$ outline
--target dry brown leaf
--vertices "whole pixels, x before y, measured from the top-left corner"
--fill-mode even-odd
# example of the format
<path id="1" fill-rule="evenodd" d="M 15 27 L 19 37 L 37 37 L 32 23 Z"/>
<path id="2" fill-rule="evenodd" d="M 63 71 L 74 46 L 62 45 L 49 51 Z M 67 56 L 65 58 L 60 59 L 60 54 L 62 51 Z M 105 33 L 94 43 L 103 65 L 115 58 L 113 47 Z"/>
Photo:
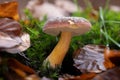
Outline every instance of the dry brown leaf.
<path id="1" fill-rule="evenodd" d="M 22 40 L 18 37 L 11 38 L 8 34 L 1 32 L 0 33 L 0 48 L 3 48 L 1 49 L 6 48 L 4 49 L 9 48 L 10 48 L 21 44 Z"/>
<path id="2" fill-rule="evenodd" d="M 21 44 L 18 45 L 13 47 L 4 49 L 6 51 L 10 53 L 17 53 L 22 52 L 29 48 L 30 46 L 30 38 L 29 34 L 25 33 L 23 33 L 20 37 L 21 41 L 22 40 Z"/>
<path id="3" fill-rule="evenodd" d="M 8 58 L 8 63 L 9 67 L 11 67 L 15 69 L 15 68 L 18 69 L 19 69 L 27 73 L 31 74 L 35 74 L 35 71 L 31 68 L 21 63 L 15 59 L 14 58 L 10 58 L 9 60 Z"/>
<path id="4" fill-rule="evenodd" d="M 106 48 L 104 54 L 105 59 L 104 64 L 107 69 L 109 69 L 115 67 L 115 65 L 111 62 L 109 58 L 110 54 L 110 50 Z"/>
<path id="5" fill-rule="evenodd" d="M 99 73 L 103 71 L 106 71 L 106 69 L 104 65 L 104 52 L 105 46 L 101 45 L 86 45 L 82 48 L 80 48 L 82 49 L 78 51 L 80 51 L 78 55 L 78 52 L 77 55 L 74 59 L 74 66 L 82 72 L 84 73 L 91 72 Z"/>
<path id="6" fill-rule="evenodd" d="M 17 73 L 20 77 L 25 78 L 27 75 L 25 72 L 17 68 L 11 67 L 10 68 Z"/>
<path id="7" fill-rule="evenodd" d="M 99 19 L 99 15 L 97 10 L 93 9 L 89 14 L 89 18 L 97 21 Z"/>
<path id="8" fill-rule="evenodd" d="M 5 75 L 2 77 L 5 77 L 5 80 L 40 80 L 39 76 L 38 76 L 34 70 L 28 66 L 23 64 L 14 58 L 5 58 L 3 62 L 2 61 L 3 64 L 1 65 L 6 65 L 7 70 L 3 70 L 6 71 L 2 74 Z"/>
<path id="9" fill-rule="evenodd" d="M 117 66 L 119 66 L 120 64 L 120 50 L 115 50 L 105 49 L 105 56 L 106 62 L 105 62 L 107 67 L 110 68 Z"/>
<path id="10" fill-rule="evenodd" d="M 97 73 L 85 73 L 87 74 L 83 74 L 79 77 L 81 78 L 76 80 L 90 80 L 97 75 L 95 74 Z"/>
<path id="11" fill-rule="evenodd" d="M 75 75 L 64 74 L 63 77 L 60 77 L 59 80 L 90 80 L 96 76 L 98 74 L 94 73 L 85 73 L 85 74 L 74 76 Z"/>
<path id="12" fill-rule="evenodd" d="M 6 3 L 0 4 L 0 17 L 6 17 L 11 18 L 15 20 L 19 20 L 18 6 L 18 2 L 14 1 L 10 2 L 8 2 Z"/>
<path id="13" fill-rule="evenodd" d="M 0 47 L 0 48 L 4 49 L 2 48 L 9 48 L 17 46 L 22 42 L 22 38 L 21 40 L 20 36 L 22 33 L 22 28 L 20 24 L 21 23 L 19 23 L 16 21 L 12 19 L 6 18 L 0 18 L 0 44 L 1 42 Z"/>
<path id="14" fill-rule="evenodd" d="M 19 22 L 16 21 L 12 19 L 6 18 L 0 18 L 0 40 L 1 44 L 0 45 L 0 49 L 1 47 L 3 51 L 6 51 L 10 53 L 16 53 L 24 51 L 28 48 L 30 47 L 30 38 L 29 34 L 25 33 L 22 32 L 22 28 Z"/>
<path id="15" fill-rule="evenodd" d="M 117 68 L 113 68 L 106 71 L 95 76 L 92 80 L 120 80 L 120 67 L 115 67 Z"/>
<path id="16" fill-rule="evenodd" d="M 22 28 L 19 22 L 16 21 L 12 19 L 6 18 L 0 18 L 0 32 L 3 32 L 9 35 L 10 37 L 12 34 L 12 38 L 14 36 L 20 36 L 22 32 Z"/>

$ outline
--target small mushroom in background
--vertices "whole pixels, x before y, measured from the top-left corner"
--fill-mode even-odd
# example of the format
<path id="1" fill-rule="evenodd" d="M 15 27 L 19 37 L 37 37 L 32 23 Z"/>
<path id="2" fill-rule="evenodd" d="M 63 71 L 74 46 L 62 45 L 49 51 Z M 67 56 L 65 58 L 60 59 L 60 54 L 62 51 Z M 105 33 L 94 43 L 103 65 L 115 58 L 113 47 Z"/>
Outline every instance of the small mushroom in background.
<path id="1" fill-rule="evenodd" d="M 77 5 L 72 2 L 73 1 L 65 0 L 55 0 L 55 2 L 54 2 L 56 6 L 62 9 L 67 13 L 69 14 L 77 11 L 78 10 Z M 80 8 L 79 6 L 80 10 L 83 10 Z"/>
<path id="2" fill-rule="evenodd" d="M 48 20 L 49 18 L 58 17 L 62 17 L 67 15 L 65 12 L 65 11 L 58 7 L 52 4 L 53 3 L 46 2 L 42 1 L 44 2 L 38 3 L 41 1 L 36 0 L 32 1 L 34 0 L 30 1 L 29 2 L 26 7 L 26 8 L 30 10 L 33 15 L 33 17 L 38 18 L 40 20 L 41 20 L 45 17 L 43 16 L 47 16 Z"/>
<path id="3" fill-rule="evenodd" d="M 79 35 L 84 34 L 84 33 L 89 31 L 91 27 L 91 23 L 87 20 L 85 18 L 79 17 L 57 17 L 55 18 L 49 19 L 46 23 L 43 28 L 43 32 L 44 32 L 51 35 L 56 36 L 60 34 L 60 39 L 58 43 L 50 54 L 46 59 L 43 64 L 45 64 L 49 62 L 51 67 L 56 68 L 54 67 L 59 66 L 61 65 L 64 58 L 69 48 L 70 42 L 71 42 L 71 38 L 74 36 L 78 36 Z"/>
<path id="4" fill-rule="evenodd" d="M 117 12 L 120 12 L 120 6 L 111 5 L 110 8 L 110 10 Z"/>
<path id="5" fill-rule="evenodd" d="M 67 0 L 63 1 L 65 0 L 33 0 L 29 1 L 26 7 L 26 8 L 30 10 L 33 15 L 33 17 L 38 18 L 40 20 L 41 20 L 45 17 L 43 16 L 47 16 L 48 20 L 50 18 L 57 17 L 70 16 L 72 12 L 73 13 L 76 12 L 78 9 L 78 6 L 71 1 Z M 82 9 L 79 7 L 79 8 L 81 11 Z"/>

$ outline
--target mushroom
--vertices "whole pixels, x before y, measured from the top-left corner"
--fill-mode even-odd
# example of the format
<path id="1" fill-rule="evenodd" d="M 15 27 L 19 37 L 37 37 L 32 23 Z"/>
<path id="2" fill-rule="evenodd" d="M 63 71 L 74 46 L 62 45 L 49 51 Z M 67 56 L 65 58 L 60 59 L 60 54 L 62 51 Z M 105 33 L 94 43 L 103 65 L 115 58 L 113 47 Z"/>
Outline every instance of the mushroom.
<path id="1" fill-rule="evenodd" d="M 57 17 L 55 18 L 49 19 L 44 26 L 43 29 L 44 32 L 51 35 L 56 36 L 60 34 L 61 35 L 60 38 L 59 42 L 57 44 L 53 50 L 50 54 L 46 59 L 43 64 L 44 66 L 47 63 L 49 63 L 52 68 L 55 68 L 56 66 L 60 66 L 69 48 L 70 42 L 71 42 L 71 38 L 74 36 L 77 36 L 83 34 L 88 31 L 89 31 L 91 27 L 91 23 L 87 20 L 85 18 L 79 17 Z"/>

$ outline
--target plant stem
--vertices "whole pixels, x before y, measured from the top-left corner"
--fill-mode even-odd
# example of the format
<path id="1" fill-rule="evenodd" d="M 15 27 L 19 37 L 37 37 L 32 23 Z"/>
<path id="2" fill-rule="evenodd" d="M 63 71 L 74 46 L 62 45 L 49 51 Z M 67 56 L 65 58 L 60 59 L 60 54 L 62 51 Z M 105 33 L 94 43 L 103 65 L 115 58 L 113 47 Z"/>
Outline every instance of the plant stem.
<path id="1" fill-rule="evenodd" d="M 120 48 L 120 44 L 113 39 L 106 33 L 104 31 L 100 31 L 105 35 L 103 36 L 107 36 L 108 38 L 109 39 Z"/>
<path id="2" fill-rule="evenodd" d="M 69 48 L 69 47 L 71 40 L 71 36 L 72 38 L 71 33 L 72 32 L 62 32 L 61 35 L 60 39 L 58 43 L 50 54 L 45 61 L 46 62 L 44 63 L 49 62 L 51 67 L 55 68 L 56 66 L 60 66 L 61 65 L 64 58 Z"/>
<path id="3" fill-rule="evenodd" d="M 107 33 L 106 26 L 105 28 L 105 23 L 103 15 L 103 11 L 101 7 L 98 9 L 100 9 L 100 13 L 101 23 L 101 31 L 103 31 L 104 29 L 105 33 Z M 109 46 L 109 43 L 108 36 L 105 36 L 106 40 L 106 46 Z M 103 28 L 102 29 L 102 27 L 103 27 Z"/>

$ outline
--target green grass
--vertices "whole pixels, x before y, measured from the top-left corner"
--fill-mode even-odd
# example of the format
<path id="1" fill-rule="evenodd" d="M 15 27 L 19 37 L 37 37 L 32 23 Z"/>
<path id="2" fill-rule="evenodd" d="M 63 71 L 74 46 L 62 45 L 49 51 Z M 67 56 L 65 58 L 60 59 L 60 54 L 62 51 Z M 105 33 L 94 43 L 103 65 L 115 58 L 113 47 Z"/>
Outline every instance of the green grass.
<path id="1" fill-rule="evenodd" d="M 99 19 L 97 21 L 89 19 L 89 17 L 85 15 L 84 11 L 83 13 L 84 15 L 82 16 L 88 18 L 91 22 L 92 23 L 92 27 L 91 31 L 90 31 L 87 33 L 78 37 L 75 37 L 73 40 L 73 41 L 72 45 L 76 45 L 73 43 L 77 43 L 81 45 L 90 44 L 100 44 L 108 46 L 112 48 L 118 49 L 120 48 L 119 44 L 120 46 L 119 42 L 120 44 L 120 38 L 119 40 L 120 36 L 120 14 L 119 16 L 120 12 L 115 12 L 110 10 L 104 11 L 101 7 L 98 12 L 99 13 L 98 17 L 99 15 Z M 78 17 L 82 15 L 82 13 L 78 16 Z M 89 12 L 90 13 L 85 13 L 87 14 L 91 13 Z M 117 16 L 114 16 L 115 15 Z"/>

